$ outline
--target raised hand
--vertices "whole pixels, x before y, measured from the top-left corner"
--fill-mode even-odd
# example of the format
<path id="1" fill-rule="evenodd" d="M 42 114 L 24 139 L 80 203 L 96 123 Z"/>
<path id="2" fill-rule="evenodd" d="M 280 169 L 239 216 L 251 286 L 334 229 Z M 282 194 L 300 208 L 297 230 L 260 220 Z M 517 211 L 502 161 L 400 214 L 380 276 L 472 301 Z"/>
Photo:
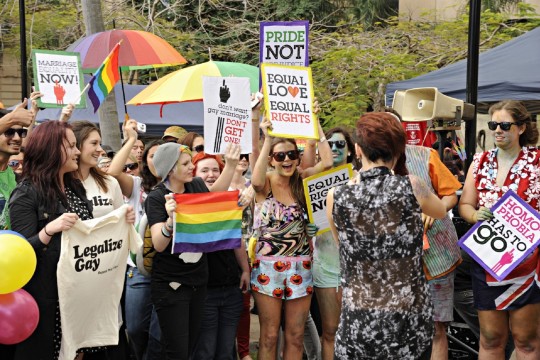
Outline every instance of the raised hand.
<path id="1" fill-rule="evenodd" d="M 236 168 L 237 164 L 238 164 L 241 152 L 241 146 L 236 144 L 233 144 L 229 143 L 226 148 L 224 156 L 226 166 L 231 166 L 235 168 Z"/>
<path id="2" fill-rule="evenodd" d="M 68 122 L 72 115 L 75 107 L 76 106 L 72 103 L 69 104 L 63 107 L 59 120 L 59 121 L 64 122 Z"/>

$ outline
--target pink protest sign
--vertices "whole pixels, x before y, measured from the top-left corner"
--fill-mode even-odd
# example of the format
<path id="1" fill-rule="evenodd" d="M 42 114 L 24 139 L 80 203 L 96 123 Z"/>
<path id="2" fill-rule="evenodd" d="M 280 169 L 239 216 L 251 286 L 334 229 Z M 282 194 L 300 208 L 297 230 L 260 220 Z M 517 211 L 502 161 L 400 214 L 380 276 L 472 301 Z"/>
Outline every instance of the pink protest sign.
<path id="1" fill-rule="evenodd" d="M 497 280 L 501 281 L 532 252 L 540 244 L 540 217 L 538 213 L 510 189 L 491 209 L 494 215 L 490 221 L 478 221 L 457 243 L 488 272 Z"/>

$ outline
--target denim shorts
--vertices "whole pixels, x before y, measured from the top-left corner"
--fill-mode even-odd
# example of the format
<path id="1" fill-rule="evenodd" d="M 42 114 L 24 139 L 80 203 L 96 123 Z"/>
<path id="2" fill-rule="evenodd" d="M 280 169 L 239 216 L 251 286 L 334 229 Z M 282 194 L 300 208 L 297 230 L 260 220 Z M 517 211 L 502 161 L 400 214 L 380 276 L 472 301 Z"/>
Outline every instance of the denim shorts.
<path id="1" fill-rule="evenodd" d="M 312 262 L 309 256 L 286 257 L 284 256 L 256 256 L 252 269 L 251 278 L 251 291 L 263 294 L 276 298 L 286 300 L 290 300 L 306 296 L 313 293 L 313 280 L 311 268 Z"/>
<path id="2" fill-rule="evenodd" d="M 453 311 L 454 289 L 455 270 L 441 277 L 430 280 L 428 282 L 434 309 L 434 320 L 437 322 L 449 322 L 453 321 Z"/>

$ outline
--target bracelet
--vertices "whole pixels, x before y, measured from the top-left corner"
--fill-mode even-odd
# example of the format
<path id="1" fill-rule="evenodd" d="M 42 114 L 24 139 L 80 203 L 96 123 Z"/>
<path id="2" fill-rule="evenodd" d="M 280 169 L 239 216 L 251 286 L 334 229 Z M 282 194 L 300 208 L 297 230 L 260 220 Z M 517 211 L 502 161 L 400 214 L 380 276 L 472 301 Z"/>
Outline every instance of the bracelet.
<path id="1" fill-rule="evenodd" d="M 328 139 L 324 136 L 320 138 L 319 141 L 321 143 L 322 143 Z"/>
<path id="2" fill-rule="evenodd" d="M 166 230 L 167 229 L 170 233 L 173 229 L 173 227 L 174 225 L 169 226 L 168 223 L 168 219 L 165 223 Z"/>
<path id="3" fill-rule="evenodd" d="M 166 228 L 166 226 L 162 226 L 161 231 L 162 235 L 167 238 L 171 238 L 172 236 L 172 235 Z"/>
<path id="4" fill-rule="evenodd" d="M 46 224 L 43 229 L 46 235 L 50 237 L 53 237 L 54 234 L 52 234 L 52 235 L 47 232 L 46 229 Z"/>

